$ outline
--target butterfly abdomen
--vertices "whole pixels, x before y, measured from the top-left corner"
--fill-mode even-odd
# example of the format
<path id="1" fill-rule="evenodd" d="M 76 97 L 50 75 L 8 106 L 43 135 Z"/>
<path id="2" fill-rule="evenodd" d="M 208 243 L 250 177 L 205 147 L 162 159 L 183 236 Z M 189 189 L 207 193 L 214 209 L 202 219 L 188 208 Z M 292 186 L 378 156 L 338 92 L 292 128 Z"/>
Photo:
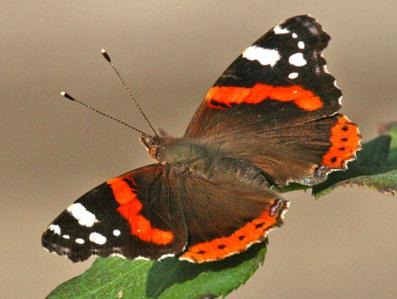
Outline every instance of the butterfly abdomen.
<path id="1" fill-rule="evenodd" d="M 236 186 L 237 184 L 239 189 L 244 188 L 263 190 L 268 188 L 270 185 L 265 173 L 260 169 L 253 165 L 248 160 L 238 159 L 226 156 L 220 155 L 214 157 L 212 161 L 212 166 L 209 170 L 209 180 L 217 184 L 227 184 L 231 186 Z"/>

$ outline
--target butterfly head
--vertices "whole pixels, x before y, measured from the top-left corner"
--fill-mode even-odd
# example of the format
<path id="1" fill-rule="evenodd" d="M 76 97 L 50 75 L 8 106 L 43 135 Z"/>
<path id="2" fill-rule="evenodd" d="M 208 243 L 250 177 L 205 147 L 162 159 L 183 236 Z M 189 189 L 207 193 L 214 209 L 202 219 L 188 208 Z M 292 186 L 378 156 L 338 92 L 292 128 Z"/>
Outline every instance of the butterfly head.
<path id="1" fill-rule="evenodd" d="M 192 148 L 192 144 L 188 142 L 184 142 L 177 138 L 170 136 L 151 136 L 142 134 L 140 137 L 140 140 L 145 147 L 147 151 L 152 158 L 158 162 L 163 163 L 168 162 L 166 163 L 185 162 L 196 157 L 196 153 L 197 149 Z"/>
<path id="2" fill-rule="evenodd" d="M 144 145 L 147 151 L 152 158 L 158 161 L 158 157 L 160 142 L 160 138 L 157 136 L 151 136 L 142 134 L 140 137 L 140 140 L 143 145 Z"/>

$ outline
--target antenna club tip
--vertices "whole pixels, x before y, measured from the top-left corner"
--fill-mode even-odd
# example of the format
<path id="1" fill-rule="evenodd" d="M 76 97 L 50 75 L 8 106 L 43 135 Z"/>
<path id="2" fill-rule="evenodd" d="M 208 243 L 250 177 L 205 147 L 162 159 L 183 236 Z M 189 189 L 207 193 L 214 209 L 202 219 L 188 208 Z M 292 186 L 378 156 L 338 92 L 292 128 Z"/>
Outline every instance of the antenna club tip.
<path id="1" fill-rule="evenodd" d="M 111 59 L 107 51 L 106 51 L 103 47 L 100 51 L 103 57 L 109 62 L 111 62 Z"/>
<path id="2" fill-rule="evenodd" d="M 67 93 L 65 91 L 61 91 L 60 94 L 60 95 L 69 100 L 74 101 L 75 101 L 75 99 Z"/>

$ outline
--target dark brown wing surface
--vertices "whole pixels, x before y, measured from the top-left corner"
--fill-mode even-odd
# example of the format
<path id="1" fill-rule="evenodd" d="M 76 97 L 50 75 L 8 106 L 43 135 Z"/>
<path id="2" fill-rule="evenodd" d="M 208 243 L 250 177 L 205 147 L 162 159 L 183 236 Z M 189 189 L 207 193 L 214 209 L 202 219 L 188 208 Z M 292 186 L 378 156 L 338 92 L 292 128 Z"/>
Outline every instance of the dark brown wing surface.
<path id="1" fill-rule="evenodd" d="M 282 217 L 287 208 L 287 202 L 271 191 L 261 191 L 251 192 L 244 190 L 239 190 L 238 185 L 230 186 L 216 185 L 204 180 L 188 176 L 183 179 L 183 188 L 179 188 L 188 234 L 188 246 L 179 258 L 185 260 L 199 263 L 218 260 L 244 251 L 253 244 L 264 240 L 269 230 L 282 224 Z"/>

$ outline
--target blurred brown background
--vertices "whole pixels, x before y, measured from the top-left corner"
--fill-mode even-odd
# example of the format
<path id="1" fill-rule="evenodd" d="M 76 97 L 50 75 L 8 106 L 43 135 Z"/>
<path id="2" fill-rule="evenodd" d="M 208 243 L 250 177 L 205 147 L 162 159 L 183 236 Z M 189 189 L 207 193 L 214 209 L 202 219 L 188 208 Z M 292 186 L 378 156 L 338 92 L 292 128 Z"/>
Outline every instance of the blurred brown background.
<path id="1" fill-rule="evenodd" d="M 1 1 L 0 5 L 1 117 L 0 136 L 1 202 L 0 293 L 2 298 L 42 298 L 59 283 L 82 272 L 91 262 L 73 264 L 64 258 L 46 253 L 40 246 L 40 236 L 50 221 L 79 196 L 106 179 L 150 162 L 146 152 L 129 130 L 62 99 L 57 93 L 64 88 L 100 109 L 145 129 L 146 125 L 127 97 L 120 83 L 99 54 L 100 47 L 108 49 L 149 116 L 156 125 L 180 136 L 207 89 L 232 60 L 249 44 L 283 19 L 297 14 L 310 13 L 320 21 L 333 38 L 325 54 L 329 69 L 336 77 L 344 92 L 344 112 L 360 125 L 365 141 L 375 137 L 377 124 L 397 119 L 396 1 L 169 1 Z M 299 192 L 285 196 L 295 202 L 290 209 L 284 227 L 271 233 L 269 250 L 265 264 L 246 285 L 228 297 L 230 298 L 397 298 L 397 199 L 364 189 L 341 188 L 319 201 L 314 201 L 309 193 Z"/>

